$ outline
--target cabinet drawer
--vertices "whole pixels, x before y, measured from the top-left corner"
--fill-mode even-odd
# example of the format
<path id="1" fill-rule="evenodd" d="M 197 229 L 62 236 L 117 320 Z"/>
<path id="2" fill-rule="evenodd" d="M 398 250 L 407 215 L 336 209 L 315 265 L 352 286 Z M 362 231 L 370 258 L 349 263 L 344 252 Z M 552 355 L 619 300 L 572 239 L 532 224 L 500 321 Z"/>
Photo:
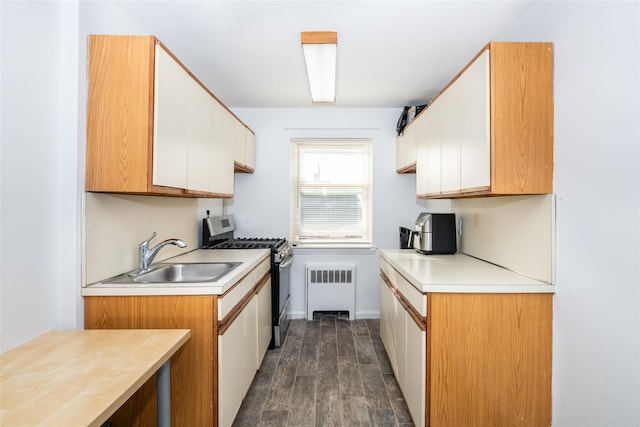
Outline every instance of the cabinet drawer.
<path id="1" fill-rule="evenodd" d="M 427 296 L 423 294 L 419 291 L 400 274 L 401 273 L 396 272 L 395 284 L 399 293 L 401 293 L 404 297 L 411 305 L 421 316 L 426 317 L 427 313 L 427 303 L 426 305 Z"/>
<path id="2" fill-rule="evenodd" d="M 220 321 L 224 319 L 233 309 L 251 290 L 265 273 L 270 272 L 270 262 L 268 257 L 249 273 L 245 276 L 226 293 L 218 298 L 218 320 Z"/>
<path id="3" fill-rule="evenodd" d="M 427 296 L 421 292 L 414 286 L 384 259 L 381 257 L 381 269 L 388 278 L 395 288 L 414 309 L 418 313 L 423 317 L 426 317 L 427 313 Z"/>

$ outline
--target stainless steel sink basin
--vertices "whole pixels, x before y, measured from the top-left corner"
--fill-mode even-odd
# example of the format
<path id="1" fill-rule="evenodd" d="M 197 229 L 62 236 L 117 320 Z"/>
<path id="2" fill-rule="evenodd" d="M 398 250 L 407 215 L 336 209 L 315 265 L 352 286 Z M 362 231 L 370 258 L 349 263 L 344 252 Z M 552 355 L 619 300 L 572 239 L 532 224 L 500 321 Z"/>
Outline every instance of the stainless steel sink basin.
<path id="1" fill-rule="evenodd" d="M 102 282 L 103 283 L 113 283 L 124 284 L 128 283 L 147 284 L 195 283 L 206 282 L 214 282 L 241 264 L 240 262 L 214 262 L 210 263 L 166 263 L 153 265 L 150 271 L 134 276 L 127 274 L 120 275 Z"/>

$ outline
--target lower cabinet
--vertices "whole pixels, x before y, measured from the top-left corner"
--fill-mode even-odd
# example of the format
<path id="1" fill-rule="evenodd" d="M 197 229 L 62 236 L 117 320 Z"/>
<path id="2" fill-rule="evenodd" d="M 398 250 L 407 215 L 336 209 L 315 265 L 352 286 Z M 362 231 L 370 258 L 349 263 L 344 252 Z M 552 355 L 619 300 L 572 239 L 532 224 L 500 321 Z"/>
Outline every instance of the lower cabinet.
<path id="1" fill-rule="evenodd" d="M 426 381 L 426 367 L 424 362 L 426 353 L 426 328 L 421 328 L 408 313 L 405 312 L 406 334 L 406 339 L 404 361 L 406 368 L 405 378 L 403 380 L 402 390 L 405 390 L 405 399 L 410 412 L 413 418 L 420 420 L 425 419 L 425 406 L 424 401 Z"/>
<path id="2" fill-rule="evenodd" d="M 219 412 L 218 419 L 218 426 L 231 426 L 267 350 L 271 339 L 271 283 L 268 279 L 259 291 L 247 304 L 226 330 L 219 331 L 218 340 L 218 360 L 219 364 L 218 403 Z M 268 337 L 265 335 L 268 329 Z"/>
<path id="3" fill-rule="evenodd" d="M 268 257 L 223 295 L 98 296 L 85 297 L 85 329 L 191 329 L 191 338 L 171 359 L 171 406 L 172 426 L 211 426 L 230 427 L 267 350 L 270 341 L 271 317 L 270 299 L 271 291 L 270 268 Z M 154 376 L 141 387 L 109 420 L 113 427 L 157 426 L 156 381 Z"/>
<path id="4" fill-rule="evenodd" d="M 551 426 L 552 294 L 420 293 L 382 258 L 381 263 L 381 295 L 380 335 L 413 420 L 416 426 L 449 427 L 468 426 L 488 427 L 511 426 Z"/>
<path id="5" fill-rule="evenodd" d="M 415 424 L 419 426 L 424 426 L 425 414 L 426 355 L 426 321 L 411 305 L 407 304 L 399 290 L 383 272 L 381 287 L 381 306 L 380 335 L 398 383 L 402 391 L 410 413 Z"/>
<path id="6" fill-rule="evenodd" d="M 253 298 L 223 334 L 218 336 L 218 357 L 219 367 L 224 368 L 219 370 L 219 396 L 218 401 L 220 426 L 227 426 L 231 425 L 258 368 L 255 356 L 257 352 L 256 327 L 256 298 Z"/>

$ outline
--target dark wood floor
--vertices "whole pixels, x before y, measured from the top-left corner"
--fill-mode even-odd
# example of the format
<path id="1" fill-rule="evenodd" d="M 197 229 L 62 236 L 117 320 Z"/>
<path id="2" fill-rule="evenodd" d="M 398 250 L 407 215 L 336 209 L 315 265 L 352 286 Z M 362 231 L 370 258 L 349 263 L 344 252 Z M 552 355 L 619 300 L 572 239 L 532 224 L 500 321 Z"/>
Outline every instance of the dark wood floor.
<path id="1" fill-rule="evenodd" d="M 323 314 L 313 321 L 293 320 L 283 346 L 268 351 L 261 367 L 234 422 L 234 427 L 275 426 L 315 426 L 319 427 L 342 426 L 347 427 L 362 426 L 413 426 L 407 407 L 391 369 L 384 349 L 379 337 L 379 320 L 360 320 L 350 321 L 335 315 Z"/>

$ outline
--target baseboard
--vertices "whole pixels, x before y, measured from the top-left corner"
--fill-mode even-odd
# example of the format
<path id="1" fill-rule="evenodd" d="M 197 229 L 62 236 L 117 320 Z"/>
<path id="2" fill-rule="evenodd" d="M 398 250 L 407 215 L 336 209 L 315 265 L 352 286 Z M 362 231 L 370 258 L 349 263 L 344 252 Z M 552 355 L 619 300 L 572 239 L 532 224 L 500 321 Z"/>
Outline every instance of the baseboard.
<path id="1" fill-rule="evenodd" d="M 356 311 L 356 316 L 355 314 L 356 319 L 380 319 L 380 311 Z M 306 319 L 306 311 L 293 311 L 289 313 L 290 319 Z"/>

